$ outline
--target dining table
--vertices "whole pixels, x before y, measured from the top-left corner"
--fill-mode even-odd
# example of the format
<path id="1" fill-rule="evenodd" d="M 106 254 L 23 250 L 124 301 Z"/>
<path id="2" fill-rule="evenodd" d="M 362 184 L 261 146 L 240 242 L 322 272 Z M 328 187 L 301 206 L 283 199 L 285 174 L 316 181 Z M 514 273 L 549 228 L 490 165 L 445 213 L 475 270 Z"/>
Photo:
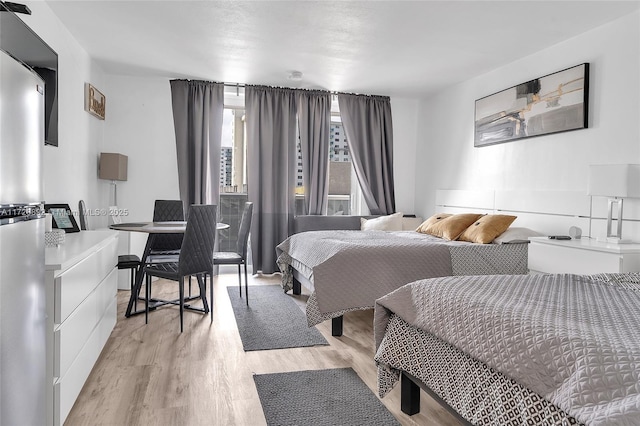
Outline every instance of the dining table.
<path id="1" fill-rule="evenodd" d="M 136 271 L 134 284 L 125 313 L 125 317 L 144 313 L 145 309 L 137 310 L 137 302 L 144 277 L 144 269 L 146 260 L 149 256 L 156 236 L 160 234 L 177 234 L 184 233 L 187 225 L 187 221 L 168 221 L 166 222 L 138 222 L 120 223 L 110 224 L 110 229 L 121 231 L 147 233 L 148 236 L 140 263 Z M 163 300 L 159 299 L 149 299 L 150 306 L 149 309 L 153 310 L 160 306 L 168 304 L 175 304 L 176 301 Z M 230 228 L 228 224 L 218 222 L 216 226 L 217 231 Z M 185 300 L 193 300 L 201 296 L 186 297 Z M 199 281 L 201 276 L 197 276 Z"/>

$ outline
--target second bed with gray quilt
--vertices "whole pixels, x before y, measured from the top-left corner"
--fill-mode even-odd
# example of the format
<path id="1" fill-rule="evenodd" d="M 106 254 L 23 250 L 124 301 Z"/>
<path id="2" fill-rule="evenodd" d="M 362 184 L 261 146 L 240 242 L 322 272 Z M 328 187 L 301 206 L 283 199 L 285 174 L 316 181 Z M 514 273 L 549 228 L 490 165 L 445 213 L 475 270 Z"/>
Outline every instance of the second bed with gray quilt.
<path id="1" fill-rule="evenodd" d="M 336 231 L 311 231 L 293 235 L 277 246 L 278 264 L 282 273 L 282 285 L 285 292 L 294 288 L 294 279 L 299 281 L 311 291 L 306 308 L 307 322 L 311 326 L 333 318 L 333 335 L 341 335 L 341 319 L 345 312 L 374 308 L 375 300 L 408 283 L 419 279 L 457 275 L 527 274 L 527 244 L 480 244 L 446 240 L 412 231 Z"/>

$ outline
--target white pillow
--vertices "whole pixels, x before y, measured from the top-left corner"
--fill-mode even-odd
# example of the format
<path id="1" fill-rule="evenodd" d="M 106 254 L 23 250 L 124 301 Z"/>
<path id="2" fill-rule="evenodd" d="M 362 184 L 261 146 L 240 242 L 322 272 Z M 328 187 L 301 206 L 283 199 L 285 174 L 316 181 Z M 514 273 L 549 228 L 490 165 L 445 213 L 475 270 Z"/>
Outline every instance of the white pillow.
<path id="1" fill-rule="evenodd" d="M 408 230 L 415 231 L 420 225 L 423 221 L 422 217 L 403 217 L 402 220 L 402 230 Z"/>
<path id="2" fill-rule="evenodd" d="M 380 217 L 373 219 L 369 219 L 361 218 L 361 230 L 371 230 L 394 231 L 402 231 L 402 220 L 403 214 L 404 213 L 400 212 L 389 215 Z"/>
<path id="3" fill-rule="evenodd" d="M 543 234 L 539 233 L 528 228 L 520 227 L 509 227 L 507 230 L 493 240 L 493 244 L 500 244 L 517 243 L 528 242 L 529 237 L 543 236 Z"/>

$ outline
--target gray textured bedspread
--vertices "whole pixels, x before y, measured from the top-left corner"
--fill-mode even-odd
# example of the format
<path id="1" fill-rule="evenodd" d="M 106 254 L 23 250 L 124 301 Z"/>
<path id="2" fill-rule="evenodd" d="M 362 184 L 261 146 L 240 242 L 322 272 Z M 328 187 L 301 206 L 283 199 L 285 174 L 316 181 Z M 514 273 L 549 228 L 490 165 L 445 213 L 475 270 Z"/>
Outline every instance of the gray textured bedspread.
<path id="1" fill-rule="evenodd" d="M 375 300 L 404 284 L 423 278 L 451 275 L 452 269 L 450 256 L 447 244 L 457 245 L 453 242 L 449 243 L 414 232 L 354 231 L 337 231 L 313 231 L 293 235 L 276 247 L 279 256 L 278 263 L 285 276 L 293 258 L 308 266 L 312 270 L 318 306 L 321 312 L 333 312 L 351 308 L 374 306 Z M 286 292 L 291 288 L 285 278 L 283 285 Z"/>
<path id="2" fill-rule="evenodd" d="M 542 275 L 445 277 L 417 281 L 402 287 L 377 301 L 374 319 L 376 347 L 380 345 L 390 316 L 394 313 L 411 325 L 432 334 L 532 390 L 580 421 L 589 424 L 640 424 L 640 292 L 610 280 L 606 282 L 582 276 L 540 274 Z"/>

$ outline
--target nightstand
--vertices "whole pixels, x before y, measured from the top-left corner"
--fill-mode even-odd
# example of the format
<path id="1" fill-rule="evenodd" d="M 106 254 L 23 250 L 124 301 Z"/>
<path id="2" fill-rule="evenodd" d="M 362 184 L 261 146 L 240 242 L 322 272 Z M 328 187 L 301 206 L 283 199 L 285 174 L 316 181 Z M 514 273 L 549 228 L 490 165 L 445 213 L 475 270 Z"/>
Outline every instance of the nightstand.
<path id="1" fill-rule="evenodd" d="M 587 238 L 568 240 L 553 240 L 546 237 L 532 237 L 528 252 L 528 266 L 531 272 L 589 274 L 609 272 L 610 273 L 640 271 L 640 244 L 612 244 Z"/>

